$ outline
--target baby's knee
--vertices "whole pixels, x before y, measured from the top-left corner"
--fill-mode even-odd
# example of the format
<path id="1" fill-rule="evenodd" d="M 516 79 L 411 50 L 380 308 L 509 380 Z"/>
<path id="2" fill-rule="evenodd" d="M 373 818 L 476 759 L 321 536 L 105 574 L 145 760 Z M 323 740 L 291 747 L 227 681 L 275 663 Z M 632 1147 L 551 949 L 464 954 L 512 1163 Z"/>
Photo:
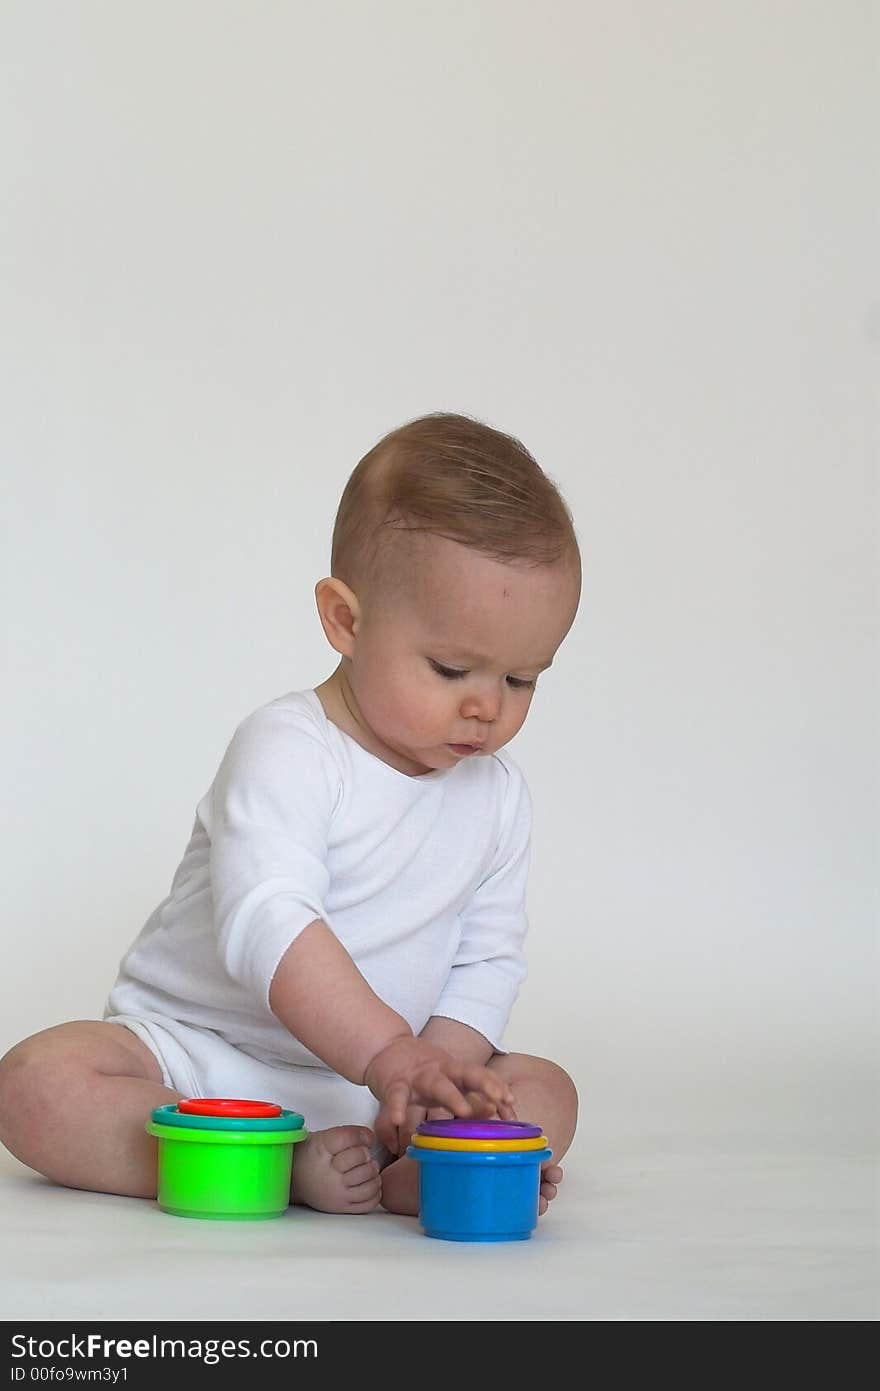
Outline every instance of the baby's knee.
<path id="1" fill-rule="evenodd" d="M 58 1107 L 78 1092 L 77 1082 L 80 1078 L 84 1087 L 88 1068 L 77 1048 L 75 1025 L 66 1024 L 42 1031 L 23 1040 L 8 1051 L 0 1060 L 0 1137 L 7 1145 L 10 1136 L 32 1128 L 40 1123 L 51 1124 Z"/>
<path id="2" fill-rule="evenodd" d="M 560 1100 L 569 1104 L 576 1114 L 578 1106 L 578 1094 L 574 1081 L 565 1069 L 558 1064 L 548 1059 L 540 1058 L 534 1060 L 540 1064 L 540 1076 L 545 1085 L 553 1090 Z"/>
<path id="3" fill-rule="evenodd" d="M 11 1148 L 13 1139 L 22 1129 L 31 1123 L 31 1118 L 36 1112 L 35 1102 L 43 1099 L 35 1094 L 42 1091 L 35 1082 L 39 1069 L 35 1066 L 36 1050 L 31 1039 L 26 1039 L 9 1050 L 0 1060 L 0 1140 Z"/>
<path id="4" fill-rule="evenodd" d="M 517 1084 L 525 1082 L 540 1087 L 541 1091 L 577 1114 L 578 1104 L 578 1093 L 573 1079 L 560 1065 L 545 1057 L 513 1053 L 504 1055 L 496 1055 L 491 1064 L 505 1076 L 516 1093 Z"/>
<path id="5" fill-rule="evenodd" d="M 22 1118 L 44 1104 L 50 1069 L 50 1063 L 41 1044 L 41 1035 L 34 1035 L 15 1045 L 0 1060 L 0 1133 L 4 1133 Z"/>
<path id="6" fill-rule="evenodd" d="M 13 1046 L 9 1051 L 0 1058 L 0 1103 L 15 1094 L 24 1082 L 25 1076 L 32 1071 L 41 1051 L 39 1041 L 42 1035 L 34 1035 Z"/>

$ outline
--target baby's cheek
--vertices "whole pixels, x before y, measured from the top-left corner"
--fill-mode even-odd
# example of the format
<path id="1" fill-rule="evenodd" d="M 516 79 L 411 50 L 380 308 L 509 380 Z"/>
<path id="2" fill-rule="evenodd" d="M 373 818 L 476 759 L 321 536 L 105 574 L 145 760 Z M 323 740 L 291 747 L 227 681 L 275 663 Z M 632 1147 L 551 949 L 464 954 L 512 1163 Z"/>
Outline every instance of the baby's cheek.
<path id="1" fill-rule="evenodd" d="M 512 708 L 508 715 L 509 732 L 505 731 L 507 739 L 513 738 L 525 722 L 533 697 L 531 692 L 521 698 L 521 702 Z"/>
<path id="2" fill-rule="evenodd" d="M 422 741 L 424 730 L 431 725 L 431 701 L 417 690 L 407 691 L 392 688 L 389 683 L 376 714 L 381 723 L 381 732 L 387 738 L 416 744 Z"/>
<path id="3" fill-rule="evenodd" d="M 388 702 L 389 718 L 393 721 L 396 734 L 418 741 L 431 736 L 432 731 L 444 728 L 444 703 L 442 694 L 438 694 L 435 684 L 418 681 L 403 685 L 390 692 Z"/>
<path id="4" fill-rule="evenodd" d="M 448 716 L 433 703 L 425 701 L 415 708 L 410 707 L 401 718 L 405 721 L 406 737 L 413 745 L 428 746 L 445 741 L 450 721 Z"/>

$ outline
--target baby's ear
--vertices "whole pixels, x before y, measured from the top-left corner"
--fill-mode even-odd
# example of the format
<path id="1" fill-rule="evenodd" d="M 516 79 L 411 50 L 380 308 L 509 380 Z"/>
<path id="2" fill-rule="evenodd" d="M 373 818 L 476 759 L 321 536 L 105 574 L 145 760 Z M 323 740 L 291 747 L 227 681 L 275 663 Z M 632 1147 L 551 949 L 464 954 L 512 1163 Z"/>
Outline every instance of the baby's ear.
<path id="1" fill-rule="evenodd" d="M 319 581 L 315 588 L 315 596 L 321 623 L 332 647 L 343 656 L 350 656 L 360 621 L 360 605 L 356 594 L 340 580 L 334 577 L 328 577 Z"/>

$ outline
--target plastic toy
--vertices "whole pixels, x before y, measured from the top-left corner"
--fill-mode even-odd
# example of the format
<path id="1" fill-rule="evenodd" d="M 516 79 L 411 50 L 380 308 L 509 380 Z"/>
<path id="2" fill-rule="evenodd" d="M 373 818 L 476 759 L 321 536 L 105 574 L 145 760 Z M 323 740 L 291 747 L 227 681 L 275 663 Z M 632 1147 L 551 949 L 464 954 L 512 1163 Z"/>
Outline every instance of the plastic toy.
<path id="1" fill-rule="evenodd" d="M 537 1222 L 541 1165 L 553 1156 L 540 1127 L 521 1122 L 459 1120 L 422 1122 L 405 1153 L 419 1163 L 419 1218 L 426 1236 L 457 1241 L 493 1242 L 528 1239 Z"/>
<path id="2" fill-rule="evenodd" d="M 494 1153 L 517 1152 L 543 1149 L 547 1144 L 547 1136 L 540 1135 L 534 1139 L 510 1140 L 472 1139 L 449 1137 L 435 1137 L 416 1134 L 412 1136 L 412 1144 L 417 1147 L 438 1150 L 465 1152 L 489 1152 Z"/>
<path id="3" fill-rule="evenodd" d="M 448 1120 L 424 1121 L 418 1128 L 418 1134 L 440 1138 L 452 1138 L 495 1140 L 515 1140 L 541 1137 L 541 1127 L 524 1122 L 517 1121 L 452 1119 Z"/>
<path id="4" fill-rule="evenodd" d="M 227 1220 L 263 1219 L 283 1215 L 289 1204 L 294 1145 L 307 1137 L 303 1116 L 269 1102 L 201 1097 L 155 1108 L 145 1129 L 158 1140 L 158 1202 L 161 1210 L 178 1216 Z"/>

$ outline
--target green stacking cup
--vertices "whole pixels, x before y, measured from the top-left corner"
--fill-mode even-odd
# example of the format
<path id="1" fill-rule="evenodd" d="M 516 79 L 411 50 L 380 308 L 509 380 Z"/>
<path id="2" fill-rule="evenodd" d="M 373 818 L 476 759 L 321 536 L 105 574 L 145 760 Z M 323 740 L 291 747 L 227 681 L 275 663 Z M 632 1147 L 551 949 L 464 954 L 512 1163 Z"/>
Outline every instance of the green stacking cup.
<path id="1" fill-rule="evenodd" d="M 158 1204 L 163 1211 L 177 1216 L 225 1220 L 247 1220 L 264 1219 L 283 1215 L 289 1204 L 294 1145 L 307 1137 L 303 1116 L 270 1103 L 219 1099 L 183 1101 L 154 1109 L 145 1129 L 158 1140 Z"/>

